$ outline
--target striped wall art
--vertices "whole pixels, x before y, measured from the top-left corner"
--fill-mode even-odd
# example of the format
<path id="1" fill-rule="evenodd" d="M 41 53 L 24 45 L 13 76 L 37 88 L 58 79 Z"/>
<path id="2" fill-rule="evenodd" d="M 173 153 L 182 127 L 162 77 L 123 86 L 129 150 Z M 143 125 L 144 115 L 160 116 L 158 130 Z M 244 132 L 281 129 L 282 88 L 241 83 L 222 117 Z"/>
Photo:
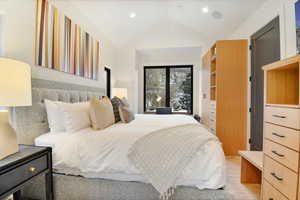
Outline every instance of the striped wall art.
<path id="1" fill-rule="evenodd" d="M 36 9 L 36 24 L 35 47 L 35 64 L 47 68 L 80 76 L 86 78 L 96 80 L 98 79 L 98 71 L 100 67 L 100 41 L 93 39 L 90 34 L 84 31 L 79 25 L 74 23 L 71 19 L 64 15 L 47 0 L 37 0 Z"/>

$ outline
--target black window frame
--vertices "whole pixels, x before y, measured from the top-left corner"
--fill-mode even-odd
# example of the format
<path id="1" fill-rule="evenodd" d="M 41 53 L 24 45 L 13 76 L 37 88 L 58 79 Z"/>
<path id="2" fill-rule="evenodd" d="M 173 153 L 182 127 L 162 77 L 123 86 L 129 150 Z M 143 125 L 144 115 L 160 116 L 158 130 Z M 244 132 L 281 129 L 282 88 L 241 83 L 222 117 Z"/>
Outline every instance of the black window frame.
<path id="1" fill-rule="evenodd" d="M 173 68 L 190 68 L 191 72 L 191 112 L 172 112 L 172 114 L 182 114 L 193 115 L 193 96 L 194 98 L 193 89 L 194 89 L 193 82 L 193 65 L 169 65 L 165 66 L 144 66 L 144 86 L 143 90 L 144 94 L 143 98 L 144 106 L 144 113 L 154 113 L 152 112 L 147 112 L 146 109 L 146 70 L 149 69 L 166 69 L 166 107 L 170 107 L 170 69 Z"/>

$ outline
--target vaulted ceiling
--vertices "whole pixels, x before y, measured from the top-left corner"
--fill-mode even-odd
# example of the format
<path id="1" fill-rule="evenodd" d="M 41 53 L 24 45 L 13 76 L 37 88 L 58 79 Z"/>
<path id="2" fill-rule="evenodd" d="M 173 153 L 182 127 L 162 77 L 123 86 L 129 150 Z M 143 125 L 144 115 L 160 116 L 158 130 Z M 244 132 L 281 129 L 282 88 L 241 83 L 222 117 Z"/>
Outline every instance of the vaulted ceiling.
<path id="1" fill-rule="evenodd" d="M 243 21 L 248 16 L 266 0 L 175 0 L 55 0 L 58 1 L 64 1 L 71 5 L 75 9 L 79 10 L 81 15 L 87 18 L 98 30 L 115 44 L 119 46 L 138 40 L 146 39 L 145 35 L 149 36 L 156 35 L 161 32 L 165 32 L 172 37 L 173 30 L 181 29 L 182 34 L 192 32 L 204 41 L 212 41 L 218 39 L 224 39 L 238 27 Z M 209 12 L 205 14 L 201 9 L 208 6 Z M 136 17 L 130 19 L 130 13 L 135 13 Z"/>

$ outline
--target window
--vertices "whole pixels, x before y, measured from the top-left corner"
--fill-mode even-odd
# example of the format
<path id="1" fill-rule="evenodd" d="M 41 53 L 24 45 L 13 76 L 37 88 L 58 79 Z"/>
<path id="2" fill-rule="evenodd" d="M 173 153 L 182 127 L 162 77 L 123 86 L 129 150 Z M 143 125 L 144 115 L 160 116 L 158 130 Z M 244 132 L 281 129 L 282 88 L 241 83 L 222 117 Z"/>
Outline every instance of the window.
<path id="1" fill-rule="evenodd" d="M 155 112 L 157 107 L 171 107 L 174 114 L 175 113 L 183 113 L 192 114 L 193 98 L 193 66 L 164 66 L 148 67 L 144 67 L 144 112 Z"/>

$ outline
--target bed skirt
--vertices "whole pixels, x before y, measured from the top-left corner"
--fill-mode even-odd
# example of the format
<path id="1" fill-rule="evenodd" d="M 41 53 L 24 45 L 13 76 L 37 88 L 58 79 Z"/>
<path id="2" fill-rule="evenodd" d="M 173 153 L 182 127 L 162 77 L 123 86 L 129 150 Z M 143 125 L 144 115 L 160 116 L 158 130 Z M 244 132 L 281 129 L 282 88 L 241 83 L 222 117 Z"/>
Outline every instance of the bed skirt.
<path id="1" fill-rule="evenodd" d="M 129 182 L 100 179 L 90 179 L 81 177 L 64 175 L 58 174 L 54 174 L 54 199 L 57 200 L 159 200 L 159 194 L 150 184 L 135 182 Z M 234 197 L 225 190 L 200 190 L 196 188 L 188 187 L 177 187 L 173 200 L 234 200 Z M 41 176 L 35 179 L 22 190 L 22 195 L 28 198 L 44 200 L 45 198 L 44 178 Z"/>

